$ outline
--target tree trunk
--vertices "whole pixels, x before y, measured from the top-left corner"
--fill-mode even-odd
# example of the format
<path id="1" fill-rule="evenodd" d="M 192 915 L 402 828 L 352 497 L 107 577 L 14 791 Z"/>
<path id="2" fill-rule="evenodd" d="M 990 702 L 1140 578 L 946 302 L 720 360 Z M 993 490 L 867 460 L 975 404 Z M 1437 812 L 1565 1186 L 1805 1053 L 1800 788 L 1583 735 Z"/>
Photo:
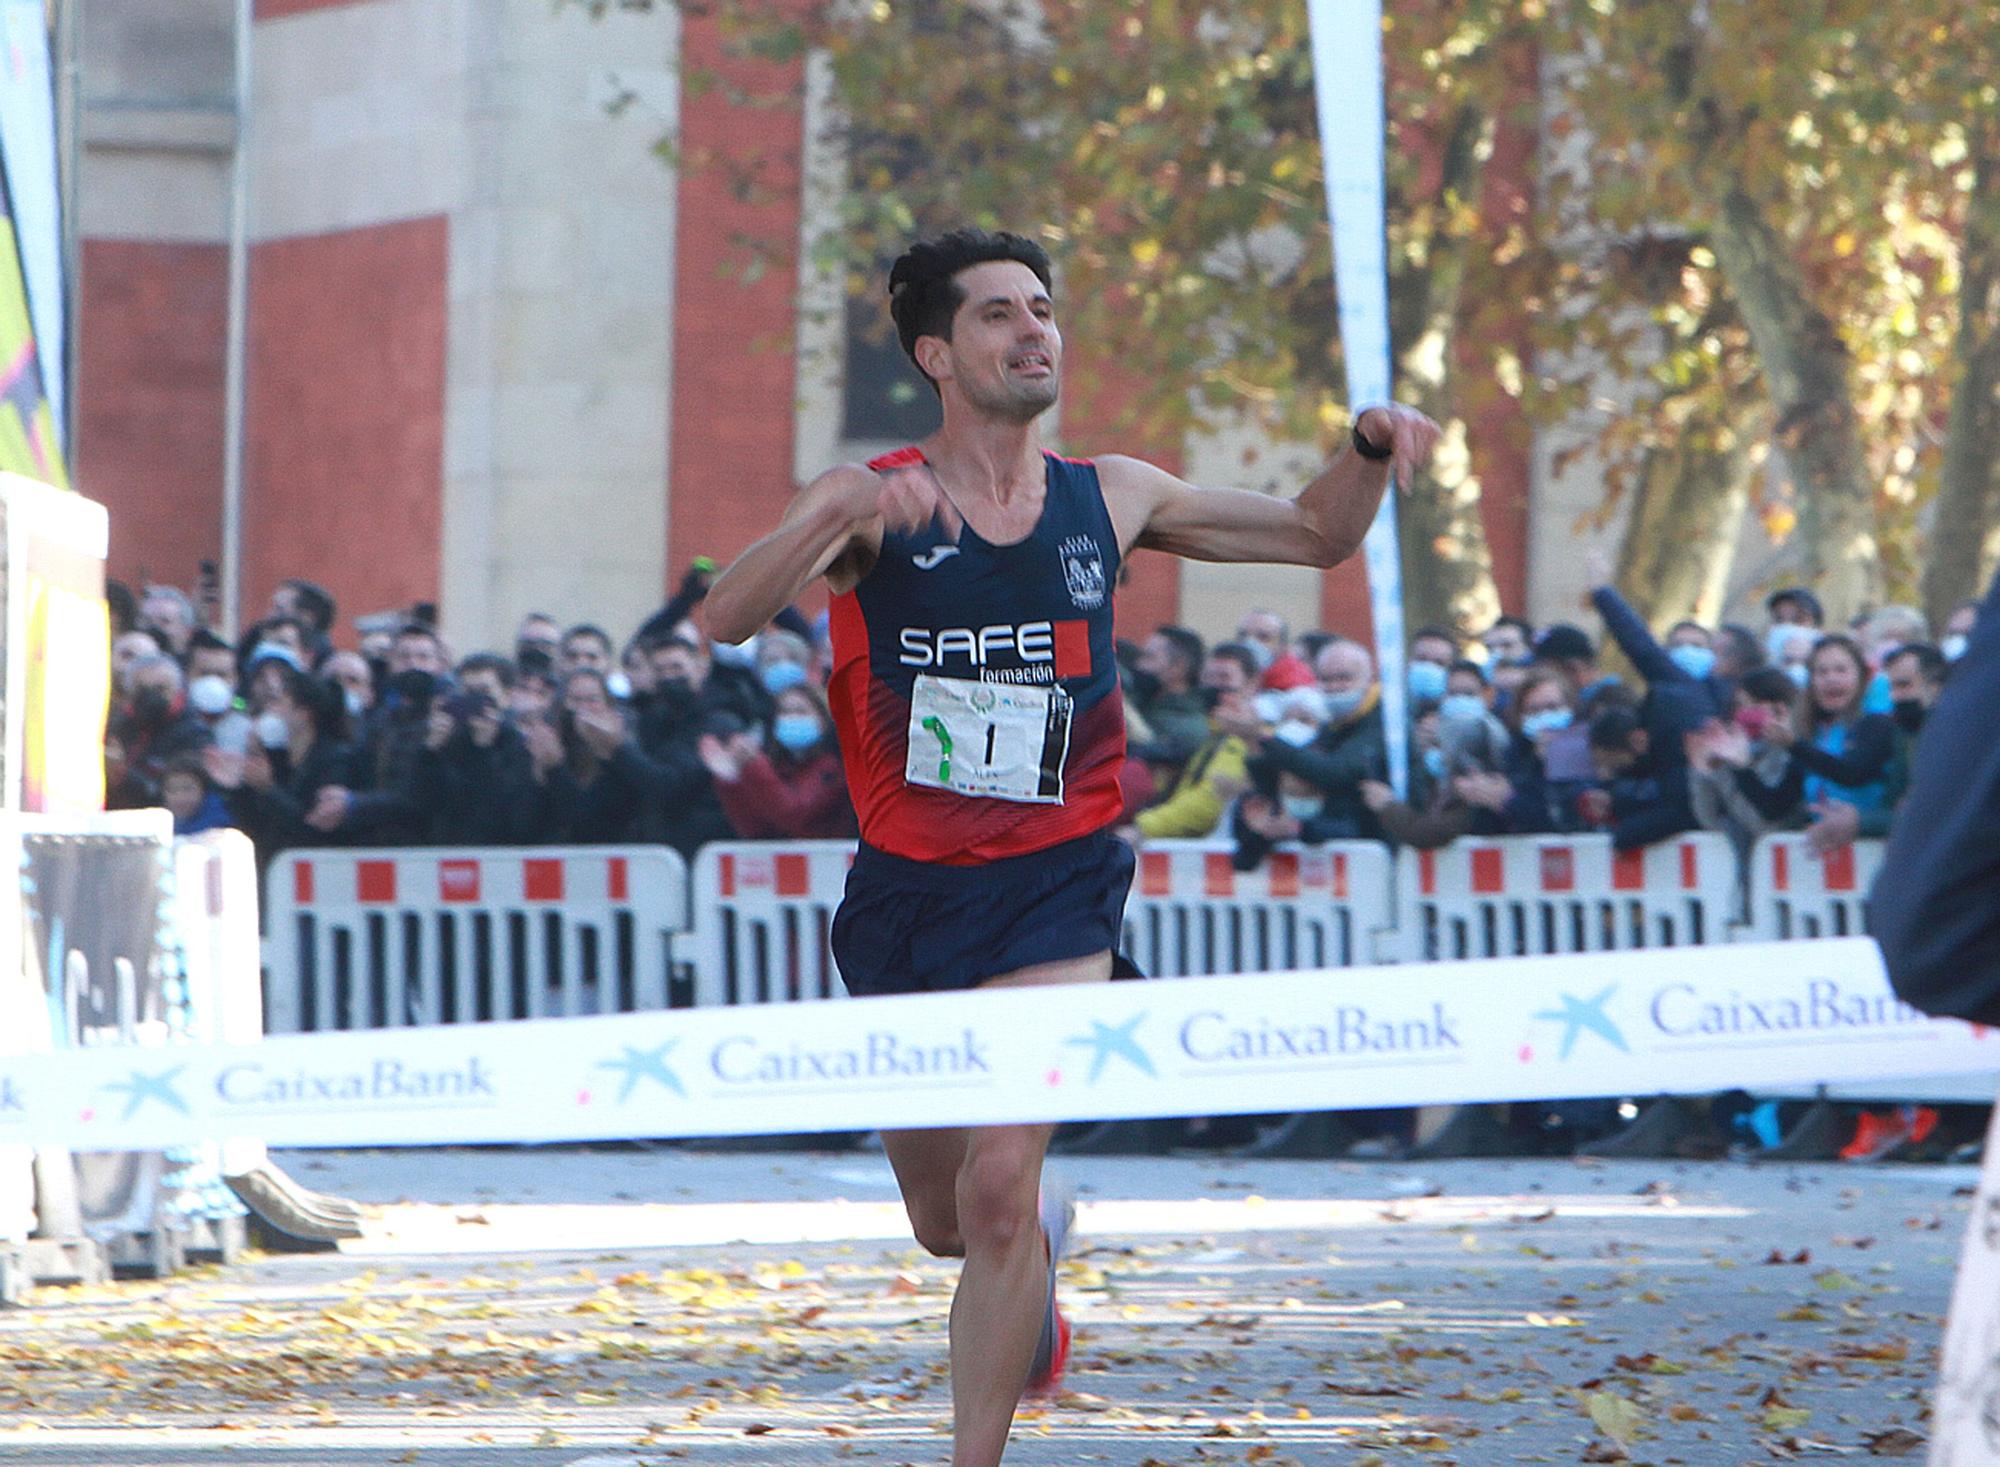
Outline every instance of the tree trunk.
<path id="1" fill-rule="evenodd" d="M 1453 344 L 1469 250 L 1479 246 L 1475 239 L 1446 234 L 1441 226 L 1422 255 L 1423 264 L 1398 273 L 1391 290 L 1392 339 L 1396 344 L 1400 397 L 1438 421 L 1444 433 L 1427 471 L 1400 493 L 1397 506 L 1406 623 L 1410 628 L 1438 625 L 1471 636 L 1491 625 L 1501 612 L 1480 510 L 1480 481 L 1466 448 L 1466 424 L 1458 412 L 1452 381 Z M 1440 213 L 1451 195 L 1467 196 L 1477 185 L 1477 146 L 1485 120 L 1470 107 L 1460 115 L 1446 144 L 1435 202 Z"/>
<path id="2" fill-rule="evenodd" d="M 1880 588 L 1873 491 L 1866 474 L 1848 380 L 1849 355 L 1832 322 L 1811 302 L 1796 262 L 1758 204 L 1739 183 L 1725 193 L 1711 235 L 1718 262 L 1743 313 L 1778 415 L 1777 436 L 1797 486 L 1809 575 L 1836 622 L 1876 602 Z"/>
<path id="3" fill-rule="evenodd" d="M 1615 584 L 1656 628 L 1687 617 L 1712 625 L 1719 617 L 1743 516 L 1748 505 L 1750 481 L 1744 435 L 1731 424 L 1721 433 L 1721 447 L 1685 432 L 1677 444 L 1652 450 L 1645 458 L 1619 560 Z"/>
<path id="4" fill-rule="evenodd" d="M 1960 369 L 1951 400 L 1939 483 L 1921 583 L 1923 606 L 1933 625 L 1941 628 L 1953 608 L 1979 594 L 1983 545 L 2000 485 L 2000 203 L 1994 202 L 1994 189 L 2000 186 L 2000 146 L 1991 146 L 1976 160 L 1973 190 L 1961 250 L 1961 284 L 1954 352 Z"/>

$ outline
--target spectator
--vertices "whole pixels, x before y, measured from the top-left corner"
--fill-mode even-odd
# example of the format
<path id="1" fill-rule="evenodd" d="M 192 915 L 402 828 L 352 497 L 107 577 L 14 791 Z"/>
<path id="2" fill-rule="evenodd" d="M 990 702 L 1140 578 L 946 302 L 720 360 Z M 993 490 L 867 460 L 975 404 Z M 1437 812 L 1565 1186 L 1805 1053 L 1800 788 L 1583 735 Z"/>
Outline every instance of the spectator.
<path id="1" fill-rule="evenodd" d="M 278 686 L 257 719 L 255 739 L 246 753 L 236 753 L 213 747 L 203 756 L 212 783 L 222 794 L 233 823 L 252 837 L 264 865 L 282 849 L 327 842 L 327 828 L 309 820 L 327 789 L 346 790 L 355 779 L 353 749 L 342 739 L 346 726 L 345 700 L 337 685 L 279 662 Z"/>
<path id="2" fill-rule="evenodd" d="M 1679 621 L 1668 633 L 1667 645 L 1663 648 L 1634 608 L 1610 584 L 1598 584 L 1589 598 L 1618 647 L 1645 683 L 1646 693 L 1639 710 L 1657 763 L 1684 763 L 1687 736 L 1731 711 L 1734 690 L 1715 674 L 1716 656 L 1706 629 L 1690 621 Z"/>
<path id="3" fill-rule="evenodd" d="M 1609 830 L 1615 848 L 1622 851 L 1643 847 L 1694 827 L 1686 750 L 1680 742 L 1670 749 L 1661 748 L 1637 709 L 1627 704 L 1614 704 L 1595 714 L 1590 723 L 1590 745 L 1600 787 L 1586 790 L 1578 802 L 1586 824 Z"/>
<path id="4" fill-rule="evenodd" d="M 1502 769 L 1506 787 L 1504 794 L 1488 785 L 1475 786 L 1471 794 L 1474 802 L 1489 805 L 1496 795 L 1500 798 L 1502 823 L 1511 834 L 1573 833 L 1583 828 L 1577 801 L 1588 784 L 1588 727 L 1576 722 L 1573 690 L 1561 672 L 1545 665 L 1529 669 L 1506 713 L 1512 736 Z"/>
<path id="5" fill-rule="evenodd" d="M 1746 860 L 1756 840 L 1772 831 L 1797 828 L 1803 818 L 1772 800 L 1768 793 L 1783 781 L 1789 761 L 1789 749 L 1765 737 L 1773 722 L 1795 722 L 1800 690 L 1782 670 L 1768 666 L 1754 669 L 1737 685 L 1730 719 L 1713 721 L 1688 735 L 1691 806 L 1701 827 L 1729 835 L 1740 857 Z"/>
<path id="6" fill-rule="evenodd" d="M 337 605 L 332 595 L 314 582 L 298 578 L 281 581 L 273 594 L 267 620 L 299 622 L 304 638 L 303 651 L 310 666 L 318 667 L 333 650 L 330 634 L 337 618 Z"/>
<path id="7" fill-rule="evenodd" d="M 207 723 L 188 706 L 181 664 L 162 652 L 136 658 L 127 668 L 129 696 L 112 716 L 107 744 L 106 801 L 108 808 L 139 808 L 158 805 L 166 766 L 178 756 L 197 755 L 214 740 Z"/>
<path id="8" fill-rule="evenodd" d="M 625 716 L 612 702 L 604 674 L 581 667 L 562 679 L 560 708 L 555 725 L 534 725 L 527 734 L 535 779 L 540 788 L 538 826 L 544 840 L 559 844 L 625 844 L 656 837 L 661 794 L 670 798 L 678 793 L 662 775 L 662 767 L 649 760 L 628 732 Z M 704 835 L 707 840 L 727 834 L 725 825 Z"/>
<path id="9" fill-rule="evenodd" d="M 508 700 L 510 713 L 521 727 L 534 720 L 553 721 L 556 689 L 553 667 L 546 655 L 531 648 L 521 654 Z M 635 704 L 642 707 L 657 691 L 656 684 L 653 690 L 635 696 Z"/>
<path id="10" fill-rule="evenodd" d="M 807 639 L 789 631 L 771 627 L 759 636 L 755 655 L 755 666 L 759 682 L 766 695 L 775 700 L 781 693 L 810 682 L 813 649 Z"/>
<path id="11" fill-rule="evenodd" d="M 1895 723 L 1888 715 L 1867 713 L 1863 706 L 1869 672 L 1859 645 L 1843 633 L 1825 637 L 1813 650 L 1802 724 L 1784 716 L 1772 717 L 1764 738 L 1789 752 L 1781 782 L 1760 794 L 1745 786 L 1766 818 L 1779 823 L 1796 822 L 1809 813 L 1828 827 L 1814 832 L 1815 845 L 1825 848 L 1850 838 L 1862 820 L 1889 812 L 1888 772 L 1896 751 Z"/>
<path id="12" fill-rule="evenodd" d="M 699 739 L 698 752 L 735 834 L 742 839 L 824 839 L 853 837 L 858 831 L 824 694 L 806 680 L 777 692 L 769 752 L 759 749 L 753 731 L 745 729 L 726 736 L 707 732 Z"/>
<path id="13" fill-rule="evenodd" d="M 1879 669 L 1885 667 L 1887 659 L 1903 646 L 1921 643 L 1930 644 L 1931 636 L 1928 621 L 1916 608 L 1905 605 L 1889 605 L 1876 610 L 1866 619 L 1862 631 L 1861 644 L 1871 665 Z"/>
<path id="14" fill-rule="evenodd" d="M 1502 769 L 1508 756 L 1509 732 L 1489 711 L 1490 693 L 1482 668 L 1463 660 L 1450 669 L 1447 695 L 1439 705 L 1426 707 L 1414 724 L 1408 800 L 1398 800 L 1386 782 L 1364 781 L 1361 794 L 1392 842 L 1430 850 L 1465 835 L 1497 835 L 1505 832 L 1504 807 L 1510 790 Z"/>
<path id="15" fill-rule="evenodd" d="M 217 829 L 230 828 L 231 818 L 221 794 L 211 784 L 201 754 L 183 754 L 169 761 L 161 777 L 161 802 L 173 817 L 175 837 L 190 836 Z"/>
<path id="16" fill-rule="evenodd" d="M 1922 732 L 1930 711 L 1936 704 L 1950 673 L 1951 665 L 1941 648 L 1922 642 L 1912 642 L 1902 646 L 1886 660 L 1885 669 L 1893 696 L 1892 715 L 1902 736 L 1913 747 Z"/>
<path id="17" fill-rule="evenodd" d="M 1582 629 L 1567 623 L 1555 623 L 1541 629 L 1535 644 L 1534 657 L 1536 663 L 1551 667 L 1560 672 L 1575 690 L 1578 715 L 1586 720 L 1595 713 L 1597 700 L 1608 690 L 1618 685 L 1617 678 L 1601 673 L 1596 646 Z"/>
<path id="18" fill-rule="evenodd" d="M 557 669 L 566 687 L 569 675 L 578 670 L 590 670 L 608 678 L 613 670 L 613 645 L 608 633 L 593 624 L 579 624 L 565 632 L 561 641 Z"/>
<path id="19" fill-rule="evenodd" d="M 165 651 L 178 659 L 185 659 L 191 639 L 199 628 L 199 619 L 193 601 L 186 593 L 173 586 L 154 584 L 146 586 L 140 609 L 140 623 L 153 631 Z"/>
<path id="20" fill-rule="evenodd" d="M 189 640 L 185 657 L 187 675 L 190 685 L 202 677 L 212 676 L 223 680 L 234 697 L 240 670 L 235 650 L 225 639 L 204 628 L 197 630 Z"/>
<path id="21" fill-rule="evenodd" d="M 356 619 L 355 626 L 359 637 L 358 650 L 373 671 L 378 688 L 386 681 L 388 663 L 397 636 L 409 620 L 402 612 L 372 613 Z"/>
<path id="22" fill-rule="evenodd" d="M 628 643 L 620 658 L 620 670 L 623 675 L 626 701 L 637 704 L 653 692 L 655 677 L 647 648 L 636 639 Z"/>
<path id="23" fill-rule="evenodd" d="M 400 630 L 391 647 L 385 694 L 366 724 L 363 745 L 352 764 L 358 785 L 329 785 L 305 818 L 314 828 L 330 834 L 337 832 L 350 841 L 387 845 L 417 844 L 423 840 L 427 817 L 416 796 L 419 762 L 430 733 L 430 717 L 435 703 L 452 692 L 448 658 L 441 639 L 433 628 L 413 621 Z"/>
<path id="24" fill-rule="evenodd" d="M 1145 839 L 1198 838 L 1214 833 L 1229 805 L 1249 788 L 1246 765 L 1251 740 L 1261 737 L 1262 725 L 1254 706 L 1254 690 L 1261 676 L 1255 652 L 1244 643 L 1226 643 L 1210 651 L 1200 676 L 1204 700 L 1212 703 L 1209 735 L 1185 764 L 1165 800 L 1140 812 L 1122 834 L 1136 843 Z"/>
<path id="25" fill-rule="evenodd" d="M 139 600 L 130 587 L 115 579 L 106 579 L 105 594 L 111 636 L 113 640 L 136 628 L 140 620 Z"/>
<path id="26" fill-rule="evenodd" d="M 1963 656 L 1978 619 L 1979 603 L 1975 601 L 1967 601 L 1954 608 L 1947 620 L 1944 635 L 1939 644 L 1940 649 L 1948 661 L 1955 662 Z"/>
<path id="27" fill-rule="evenodd" d="M 1406 675 L 1409 694 L 1413 700 L 1437 702 L 1445 697 L 1448 669 L 1460 657 L 1456 641 L 1449 632 L 1433 627 L 1418 629 L 1410 641 Z"/>
<path id="28" fill-rule="evenodd" d="M 1168 626 L 1156 630 L 1140 650 L 1132 683 L 1133 700 L 1153 731 L 1153 744 L 1140 755 L 1149 763 L 1176 766 L 1183 764 L 1208 737 L 1208 712 L 1194 686 L 1204 665 L 1204 649 L 1201 637 L 1184 627 Z"/>
<path id="29" fill-rule="evenodd" d="M 515 659 L 518 665 L 526 661 L 526 653 L 535 652 L 548 659 L 549 666 L 553 668 L 560 658 L 563 638 L 560 626 L 554 618 L 545 613 L 531 612 L 524 617 L 518 627 L 515 639 Z"/>
<path id="30" fill-rule="evenodd" d="M 641 709 L 637 740 L 646 762 L 647 781 L 659 800 L 657 835 L 688 857 L 705 841 L 730 838 L 732 828 L 699 752 L 702 735 L 709 734 L 725 739 L 756 725 L 741 714 L 742 677 L 717 681 L 704 638 L 678 635 L 651 650 L 656 683 L 653 695 Z"/>
<path id="31" fill-rule="evenodd" d="M 1250 612 L 1238 623 L 1236 643 L 1252 653 L 1259 663 L 1258 684 L 1265 688 L 1282 691 L 1316 682 L 1310 661 L 1293 649 L 1288 625 L 1281 616 L 1268 610 L 1258 609 Z"/>
<path id="32" fill-rule="evenodd" d="M 342 650 L 332 653 L 321 666 L 321 674 L 342 687 L 344 702 L 353 727 L 363 727 L 376 706 L 377 698 L 373 672 L 367 660 L 358 652 Z"/>
<path id="33" fill-rule="evenodd" d="M 1510 705 L 1532 664 L 1534 631 L 1532 625 L 1522 618 L 1503 615 L 1479 637 L 1486 651 L 1488 679 L 1494 691 L 1496 710 L 1504 712 Z"/>
<path id="34" fill-rule="evenodd" d="M 1771 625 L 1803 627 L 1816 632 L 1824 628 L 1825 618 L 1823 607 L 1815 594 L 1805 587 L 1790 587 L 1778 590 L 1767 597 L 1766 606 Z M 1778 660 L 1774 654 L 1771 660 Z"/>
<path id="35" fill-rule="evenodd" d="M 412 779 L 404 793 L 426 828 L 426 839 L 438 844 L 509 845 L 529 843 L 538 833 L 539 799 L 528 742 L 509 714 L 507 695 L 513 678 L 511 663 L 495 654 L 477 654 L 459 665 L 457 692 L 435 697 L 429 703 L 422 747 L 412 762 Z"/>
<path id="36" fill-rule="evenodd" d="M 141 660 L 162 655 L 165 649 L 160 639 L 151 631 L 134 629 L 116 637 L 111 646 L 112 691 L 115 699 L 129 699 L 131 695 L 131 670 Z"/>
<path id="37" fill-rule="evenodd" d="M 1750 672 L 1767 663 L 1764 648 L 1750 629 L 1735 623 L 1725 623 L 1717 629 L 1711 644 L 1716 654 L 1714 675 L 1732 689 Z"/>
<path id="38" fill-rule="evenodd" d="M 1359 643 L 1344 638 L 1331 641 L 1319 653 L 1317 669 L 1329 719 L 1313 741 L 1298 747 L 1279 737 L 1264 738 L 1246 767 L 1256 792 L 1240 802 L 1234 824 L 1237 867 L 1249 870 L 1260 864 L 1274 842 L 1288 840 L 1381 839 L 1381 825 L 1363 799 L 1361 783 L 1386 777 L 1386 742 L 1372 657 Z"/>

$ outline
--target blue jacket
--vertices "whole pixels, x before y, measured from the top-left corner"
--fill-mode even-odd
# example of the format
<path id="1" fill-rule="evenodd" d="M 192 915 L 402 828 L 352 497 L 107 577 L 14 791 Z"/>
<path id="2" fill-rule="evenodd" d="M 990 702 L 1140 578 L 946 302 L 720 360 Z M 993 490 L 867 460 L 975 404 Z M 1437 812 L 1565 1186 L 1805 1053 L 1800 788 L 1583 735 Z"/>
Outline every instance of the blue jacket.
<path id="1" fill-rule="evenodd" d="M 1881 945 L 1895 992 L 1920 1010 L 1992 1024 L 2000 1023 L 2000 840 L 1995 840 L 1995 822 L 2000 819 L 2000 706 L 2000 578 L 1996 578 L 1982 605 L 1974 632 L 1917 744 L 1908 796 L 1896 816 L 1882 870 L 1869 902 L 1870 930 Z"/>

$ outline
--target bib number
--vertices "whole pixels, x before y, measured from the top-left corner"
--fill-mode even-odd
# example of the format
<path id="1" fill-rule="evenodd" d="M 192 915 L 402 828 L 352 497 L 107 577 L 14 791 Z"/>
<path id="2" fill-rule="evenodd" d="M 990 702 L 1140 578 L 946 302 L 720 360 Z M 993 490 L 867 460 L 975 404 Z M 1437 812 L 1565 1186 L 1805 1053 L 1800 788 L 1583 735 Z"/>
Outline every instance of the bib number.
<path id="1" fill-rule="evenodd" d="M 907 784 L 949 790 L 963 796 L 1045 804 L 1063 803 L 1063 770 L 1068 749 L 1073 700 L 1059 687 L 984 682 L 920 674 L 913 680 L 905 776 Z"/>

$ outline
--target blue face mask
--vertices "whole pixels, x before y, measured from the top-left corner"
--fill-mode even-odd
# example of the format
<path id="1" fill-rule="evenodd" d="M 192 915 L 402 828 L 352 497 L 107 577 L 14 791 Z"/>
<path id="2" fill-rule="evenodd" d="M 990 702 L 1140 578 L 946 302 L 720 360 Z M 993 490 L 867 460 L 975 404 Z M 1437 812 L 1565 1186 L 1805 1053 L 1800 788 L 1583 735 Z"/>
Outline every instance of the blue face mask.
<path id="1" fill-rule="evenodd" d="M 803 665 L 788 660 L 769 663 L 761 669 L 760 678 L 767 692 L 775 696 L 791 688 L 799 686 L 806 681 L 807 673 Z"/>
<path id="2" fill-rule="evenodd" d="M 1684 644 L 1672 648 L 1668 654 L 1671 660 L 1692 678 L 1698 680 L 1704 679 L 1712 673 L 1717 658 L 1712 649 L 1691 644 Z"/>
<path id="3" fill-rule="evenodd" d="M 1322 797 L 1311 795 L 1302 796 L 1292 795 L 1285 795 L 1281 801 L 1284 811 L 1290 818 L 1303 822 L 1312 818 L 1319 813 L 1324 803 Z"/>
<path id="4" fill-rule="evenodd" d="M 1349 691 L 1345 692 L 1327 692 L 1325 696 L 1328 720 L 1335 723 L 1343 722 L 1357 713 L 1366 697 L 1365 691 Z"/>
<path id="5" fill-rule="evenodd" d="M 1524 735 L 1531 739 L 1569 728 L 1574 718 L 1573 711 L 1565 706 L 1541 711 L 1524 717 L 1521 722 L 1521 729 Z"/>
<path id="6" fill-rule="evenodd" d="M 1441 749 L 1434 747 L 1424 750 L 1423 765 L 1432 778 L 1443 778 L 1447 766 Z"/>
<path id="7" fill-rule="evenodd" d="M 1448 670 L 1437 663 L 1425 661 L 1414 661 L 1409 664 L 1407 674 L 1407 686 L 1412 699 L 1433 700 L 1444 698 L 1448 684 Z"/>
<path id="8" fill-rule="evenodd" d="M 780 746 L 793 753 L 800 753 L 812 748 L 822 740 L 821 721 L 809 714 L 779 715 L 772 724 L 772 736 Z"/>
<path id="9" fill-rule="evenodd" d="M 1444 722 L 1472 722 L 1481 719 L 1486 714 L 1486 706 L 1481 699 L 1473 695 L 1462 694 L 1446 697 L 1440 705 L 1439 716 Z"/>

